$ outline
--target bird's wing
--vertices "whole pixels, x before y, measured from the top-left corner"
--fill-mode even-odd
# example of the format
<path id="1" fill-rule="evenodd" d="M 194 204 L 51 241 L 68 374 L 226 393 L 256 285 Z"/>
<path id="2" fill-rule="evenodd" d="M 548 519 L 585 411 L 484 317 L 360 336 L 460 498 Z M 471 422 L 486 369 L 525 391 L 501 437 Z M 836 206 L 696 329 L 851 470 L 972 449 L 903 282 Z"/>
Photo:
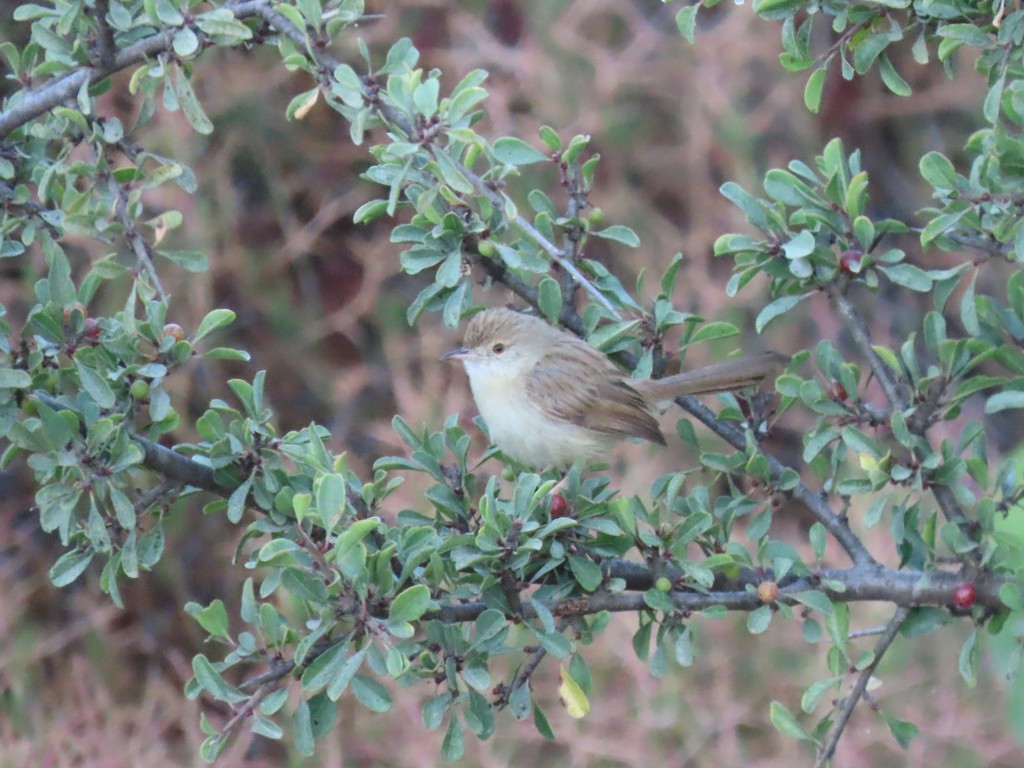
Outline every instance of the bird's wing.
<path id="1" fill-rule="evenodd" d="M 581 426 L 614 439 L 638 437 L 663 445 L 665 441 L 645 399 L 624 380 L 622 376 L 603 355 L 595 350 L 563 347 L 539 360 L 528 376 L 526 387 L 528 397 L 546 416 L 554 420 Z M 590 375 L 583 377 L 565 374 L 566 368 L 592 371 Z"/>

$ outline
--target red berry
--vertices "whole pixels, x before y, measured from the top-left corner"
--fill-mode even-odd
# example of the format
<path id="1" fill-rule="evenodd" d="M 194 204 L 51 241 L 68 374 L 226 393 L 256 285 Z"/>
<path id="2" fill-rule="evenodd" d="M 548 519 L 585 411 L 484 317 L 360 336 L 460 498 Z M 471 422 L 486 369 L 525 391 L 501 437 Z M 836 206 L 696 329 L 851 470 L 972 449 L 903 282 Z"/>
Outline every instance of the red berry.
<path id="1" fill-rule="evenodd" d="M 562 518 L 570 516 L 570 508 L 568 503 L 564 497 L 559 493 L 554 493 L 551 497 L 551 505 L 550 510 L 552 519 Z"/>
<path id="2" fill-rule="evenodd" d="M 97 319 L 90 317 L 85 318 L 82 332 L 82 336 L 87 340 L 94 341 L 99 338 L 101 331 L 98 320 Z"/>
<path id="3" fill-rule="evenodd" d="M 844 401 L 848 399 L 848 394 L 844 385 L 838 381 L 831 381 L 828 386 L 827 391 L 831 399 L 838 401 Z"/>
<path id="4" fill-rule="evenodd" d="M 969 583 L 959 584 L 953 591 L 952 596 L 952 601 L 957 608 L 968 609 L 974 605 L 976 598 L 976 589 L 974 585 Z"/>
<path id="5" fill-rule="evenodd" d="M 848 273 L 859 273 L 863 254 L 860 250 L 851 249 L 843 252 L 840 258 L 839 263 L 841 271 Z"/>

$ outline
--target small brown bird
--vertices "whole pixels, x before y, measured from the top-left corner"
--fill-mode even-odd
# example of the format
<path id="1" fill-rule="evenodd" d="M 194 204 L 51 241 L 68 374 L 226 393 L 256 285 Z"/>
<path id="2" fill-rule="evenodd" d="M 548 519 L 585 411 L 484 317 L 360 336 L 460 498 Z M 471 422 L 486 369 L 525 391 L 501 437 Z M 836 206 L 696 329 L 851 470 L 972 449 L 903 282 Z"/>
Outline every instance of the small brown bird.
<path id="1" fill-rule="evenodd" d="M 461 359 L 468 375 L 473 395 L 495 445 L 513 460 L 531 467 L 565 467 L 578 459 L 593 459 L 624 438 L 639 437 L 662 445 L 666 443 L 652 412 L 678 397 L 742 389 L 757 384 L 780 371 L 790 358 L 773 352 L 732 360 L 657 380 L 630 379 L 602 353 L 575 336 L 551 326 L 539 318 L 506 309 L 488 309 L 472 317 L 466 329 L 463 346 L 444 355 L 442 359 Z"/>

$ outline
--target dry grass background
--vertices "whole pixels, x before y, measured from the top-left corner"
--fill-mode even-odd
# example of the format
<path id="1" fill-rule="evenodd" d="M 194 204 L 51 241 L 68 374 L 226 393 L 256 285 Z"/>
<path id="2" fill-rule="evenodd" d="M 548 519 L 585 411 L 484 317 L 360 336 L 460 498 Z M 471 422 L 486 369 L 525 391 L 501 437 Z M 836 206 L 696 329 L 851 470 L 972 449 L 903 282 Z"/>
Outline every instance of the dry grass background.
<path id="1" fill-rule="evenodd" d="M 972 125 L 983 90 L 960 61 L 963 77 L 948 82 L 936 69 L 896 62 L 916 91 L 909 100 L 887 95 L 874 77 L 830 84 L 820 117 L 802 108 L 802 78 L 780 72 L 777 25 L 755 19 L 748 8 L 723 4 L 699 15 L 698 45 L 689 48 L 674 31 L 673 8 L 654 0 L 379 1 L 367 9 L 383 15 L 360 30 L 377 52 L 403 34 L 415 39 L 424 66 L 441 68 L 448 88 L 478 66 L 491 72 L 484 135 L 532 138 L 543 123 L 564 134 L 590 133 L 603 159 L 592 199 L 610 221 L 636 228 L 644 244 L 638 252 L 594 242 L 587 255 L 603 260 L 629 284 L 643 267 L 652 286 L 678 250 L 687 257 L 676 306 L 750 329 L 763 286 L 749 287 L 737 300 L 724 297 L 730 266 L 709 256 L 717 235 L 745 229 L 741 216 L 716 191 L 730 178 L 754 190 L 763 171 L 797 157 L 808 161 L 833 134 L 864 150 L 876 214 L 906 217 L 926 202 L 915 159 L 932 147 L 955 155 Z M 283 106 L 309 82 L 280 68 L 271 51 L 214 51 L 197 65 L 194 84 L 217 128 L 208 139 L 192 135 L 180 114 L 160 114 L 141 141 L 194 167 L 201 182 L 195 197 L 164 188 L 147 198 L 154 211 L 178 207 L 187 223 L 171 236 L 175 247 L 203 248 L 212 264 L 204 276 L 165 269 L 174 320 L 191 330 L 211 307 L 227 306 L 239 314 L 230 342 L 253 352 L 252 365 L 195 363 L 170 383 L 182 411 L 197 417 L 212 397 L 231 398 L 223 380 L 267 368 L 268 388 L 282 431 L 317 420 L 332 429 L 334 450 L 348 450 L 352 467 L 366 475 L 376 456 L 403 452 L 389 424 L 392 414 L 435 427 L 451 412 L 473 413 L 462 373 L 435 362 L 456 336 L 430 315 L 412 330 L 404 322 L 404 308 L 421 287 L 417 278 L 400 275 L 386 225 L 354 227 L 351 213 L 380 192 L 357 177 L 368 164 L 365 147 L 352 147 L 339 116 L 319 106 L 301 123 L 286 123 Z M 96 572 L 69 589 L 55 590 L 45 577 L 58 549 L 34 528 L 29 481 L 23 467 L 0 477 L 0 768 L 198 765 L 198 706 L 180 696 L 201 637 L 180 606 L 224 596 L 231 610 L 243 575 L 228 565 L 239 530 L 183 504 L 169 522 L 167 555 L 155 572 L 123 589 L 127 610 L 118 612 L 98 593 Z M 768 701 L 778 698 L 796 711 L 803 687 L 826 674 L 823 649 L 804 644 L 798 626 L 775 623 L 763 637 L 747 636 L 740 616 L 717 622 L 693 619 L 699 652 L 694 666 L 655 681 L 629 646 L 636 620 L 620 616 L 587 655 L 595 674 L 594 712 L 579 723 L 562 714 L 555 692 L 558 671 L 550 664 L 534 681 L 559 738 L 547 743 L 528 725 L 504 717 L 490 742 L 468 742 L 466 766 L 786 766 L 810 764 L 809 751 L 775 733 L 767 721 Z M 839 749 L 836 765 L 851 768 L 911 765 L 1020 766 L 1024 758 L 1005 721 L 1002 689 L 987 669 L 975 690 L 960 681 L 955 660 L 966 628 L 956 627 L 908 648 L 898 643 L 882 667 L 878 701 L 922 728 L 908 752 L 901 751 L 877 716 L 859 710 Z M 269 741 L 242 739 L 223 757 L 223 766 L 436 766 L 442 734 L 425 732 L 417 708 L 430 689 L 402 691 L 391 713 L 380 717 L 344 701 L 336 728 L 308 761 Z M 843 344 L 843 332 L 822 299 L 760 340 L 749 335 L 706 350 L 707 357 L 764 345 L 793 352 L 826 337 Z M 672 441 L 664 452 L 630 444 L 615 454 L 612 469 L 625 492 L 642 492 L 656 474 L 690 461 Z M 890 302 L 885 292 L 871 298 L 876 335 L 901 340 L 917 314 L 913 304 Z M 40 265 L 38 261 L 0 273 L 0 298 L 17 318 Z M 121 79 L 105 107 L 129 123 L 135 110 Z M 854 626 L 871 626 L 885 620 L 885 608 L 859 607 Z M 800 545 L 803 520 L 778 519 L 779 534 Z M 414 477 L 394 499 L 393 511 L 418 504 Z M 775 448 L 783 455 L 798 449 L 798 419 Z M 79 266 L 100 251 L 83 241 L 71 249 Z M 357 61 L 352 35 L 335 46 L 340 58 Z M 106 292 L 93 310 L 114 310 L 124 297 Z M 541 170 L 536 178 L 559 199 L 555 175 Z M 492 305 L 510 298 L 493 288 L 478 299 Z M 885 534 L 873 531 L 872 550 L 884 554 Z"/>

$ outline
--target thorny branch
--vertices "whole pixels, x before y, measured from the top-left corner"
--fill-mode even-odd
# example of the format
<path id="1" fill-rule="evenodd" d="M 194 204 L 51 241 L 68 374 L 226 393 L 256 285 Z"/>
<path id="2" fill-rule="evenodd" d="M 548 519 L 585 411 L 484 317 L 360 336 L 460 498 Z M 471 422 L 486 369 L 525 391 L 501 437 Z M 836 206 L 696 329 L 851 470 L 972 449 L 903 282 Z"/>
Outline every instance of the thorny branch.
<path id="1" fill-rule="evenodd" d="M 897 610 L 874 647 L 872 662 L 860 672 L 852 691 L 839 707 L 839 715 L 824 746 L 820 750 L 814 768 L 822 768 L 833 755 L 839 740 L 847 725 L 857 703 L 864 695 L 868 684 L 882 658 L 894 640 L 900 628 L 907 617 L 909 610 L 901 605 Z"/>

